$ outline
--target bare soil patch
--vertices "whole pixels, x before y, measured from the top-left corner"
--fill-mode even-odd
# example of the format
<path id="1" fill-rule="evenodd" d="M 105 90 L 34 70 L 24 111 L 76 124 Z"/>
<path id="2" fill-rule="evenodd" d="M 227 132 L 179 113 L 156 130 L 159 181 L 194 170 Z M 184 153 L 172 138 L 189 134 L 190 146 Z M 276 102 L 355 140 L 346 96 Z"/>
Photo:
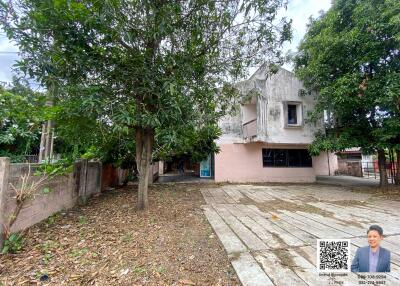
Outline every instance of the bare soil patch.
<path id="1" fill-rule="evenodd" d="M 0 285 L 214 285 L 239 285 L 239 281 L 224 250 L 202 212 L 201 207 L 205 203 L 199 190 L 200 184 L 170 184 L 151 186 L 149 192 L 150 211 L 146 214 L 138 213 L 134 209 L 137 196 L 135 185 L 106 193 L 99 197 L 91 199 L 88 204 L 54 216 L 43 222 L 29 229 L 26 235 L 24 250 L 17 254 L 0 256 Z"/>
<path id="2" fill-rule="evenodd" d="M 390 185 L 386 188 L 383 188 L 377 189 L 374 195 L 376 197 L 380 199 L 384 199 L 391 200 L 400 201 L 400 185 Z"/>

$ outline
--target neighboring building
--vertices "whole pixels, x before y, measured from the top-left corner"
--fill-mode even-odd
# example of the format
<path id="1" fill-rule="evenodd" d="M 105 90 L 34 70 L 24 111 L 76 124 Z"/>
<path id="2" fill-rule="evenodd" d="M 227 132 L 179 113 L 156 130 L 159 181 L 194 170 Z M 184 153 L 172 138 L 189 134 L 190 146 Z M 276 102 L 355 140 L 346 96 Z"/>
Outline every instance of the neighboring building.
<path id="1" fill-rule="evenodd" d="M 227 181 L 232 182 L 314 182 L 317 175 L 333 175 L 337 167 L 337 160 L 333 160 L 336 155 L 324 153 L 317 157 L 310 157 L 307 151 L 308 146 L 314 139 L 314 135 L 316 131 L 323 128 L 323 118 L 317 123 L 312 123 L 307 120 L 307 113 L 313 109 L 315 104 L 315 94 L 305 94 L 303 84 L 293 73 L 281 68 L 274 74 L 269 74 L 265 66 L 261 66 L 247 81 L 242 82 L 237 85 L 242 95 L 242 103 L 237 106 L 237 112 L 223 118 L 219 123 L 223 134 L 217 141 L 221 151 L 215 155 L 214 176 L 217 182 Z"/>
<path id="2" fill-rule="evenodd" d="M 337 170 L 335 170 L 335 175 L 345 175 L 361 177 L 366 176 L 370 176 L 370 172 L 374 176 L 378 171 L 378 167 L 377 162 L 374 162 L 373 155 L 366 155 L 362 154 L 361 148 L 348 148 L 348 149 L 336 153 L 337 166 Z"/>

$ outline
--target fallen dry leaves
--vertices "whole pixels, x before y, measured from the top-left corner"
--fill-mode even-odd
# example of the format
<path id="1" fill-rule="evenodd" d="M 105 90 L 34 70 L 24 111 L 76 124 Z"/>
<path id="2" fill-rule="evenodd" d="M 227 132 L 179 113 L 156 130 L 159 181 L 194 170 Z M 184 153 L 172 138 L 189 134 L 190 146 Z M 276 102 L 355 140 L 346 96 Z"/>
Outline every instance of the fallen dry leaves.
<path id="1" fill-rule="evenodd" d="M 75 208 L 66 212 L 62 212 L 31 228 L 27 233 L 24 250 L 17 254 L 0 256 L 0 284 L 7 285 L 240 285 L 237 278 L 222 247 L 203 214 L 200 207 L 204 203 L 198 185 L 183 184 L 151 185 L 149 193 L 150 210 L 147 214 L 135 212 L 136 194 L 136 186 L 129 186 L 125 188 L 108 192 L 99 197 L 92 198 L 87 205 Z"/>

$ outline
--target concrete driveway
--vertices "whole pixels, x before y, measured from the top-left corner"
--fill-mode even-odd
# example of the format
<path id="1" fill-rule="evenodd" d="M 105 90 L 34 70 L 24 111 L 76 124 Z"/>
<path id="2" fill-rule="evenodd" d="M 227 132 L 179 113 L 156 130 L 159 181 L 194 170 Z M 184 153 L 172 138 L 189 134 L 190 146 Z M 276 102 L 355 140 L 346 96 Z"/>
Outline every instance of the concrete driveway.
<path id="1" fill-rule="evenodd" d="M 345 176 L 342 175 L 338 176 L 317 176 L 317 183 L 322 184 L 327 184 L 339 186 L 358 187 L 379 187 L 379 178 L 369 177 L 363 177 Z"/>
<path id="2" fill-rule="evenodd" d="M 366 231 L 371 224 L 379 224 L 384 228 L 385 239 L 382 246 L 391 251 L 391 273 L 386 275 L 385 285 L 400 285 L 400 201 L 386 200 L 367 193 L 354 192 L 343 187 L 320 185 L 284 185 L 270 186 L 248 185 L 225 185 L 217 188 L 202 189 L 202 193 L 207 204 L 203 207 L 205 215 L 222 243 L 242 284 L 254 286 L 263 285 L 350 285 L 371 284 L 375 278 L 368 278 L 362 282 L 356 274 L 348 273 L 344 276 L 331 277 L 321 276 L 316 269 L 317 251 L 317 239 L 351 239 L 351 259 L 358 247 L 367 246 Z"/>

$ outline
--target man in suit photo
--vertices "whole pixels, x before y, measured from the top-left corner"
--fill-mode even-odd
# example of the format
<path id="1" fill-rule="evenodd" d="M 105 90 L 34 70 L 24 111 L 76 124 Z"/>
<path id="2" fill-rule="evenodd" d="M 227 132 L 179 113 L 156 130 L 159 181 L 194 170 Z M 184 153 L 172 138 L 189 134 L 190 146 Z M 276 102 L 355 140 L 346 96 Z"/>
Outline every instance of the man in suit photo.
<path id="1" fill-rule="evenodd" d="M 352 262 L 351 269 L 352 272 L 390 272 L 390 251 L 380 246 L 380 244 L 383 238 L 383 230 L 380 226 L 376 225 L 371 225 L 367 231 L 368 241 L 369 246 L 363 247 L 358 248 L 356 252 L 355 256 Z"/>

